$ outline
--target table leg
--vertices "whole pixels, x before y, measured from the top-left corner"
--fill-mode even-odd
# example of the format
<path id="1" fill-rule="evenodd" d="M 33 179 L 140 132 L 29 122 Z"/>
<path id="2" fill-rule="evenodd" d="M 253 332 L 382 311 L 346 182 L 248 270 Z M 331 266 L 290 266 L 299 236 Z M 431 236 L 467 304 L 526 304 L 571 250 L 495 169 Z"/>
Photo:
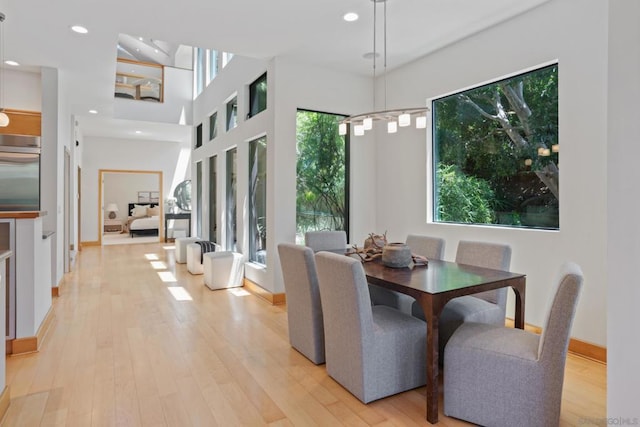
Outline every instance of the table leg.
<path id="1" fill-rule="evenodd" d="M 423 310 L 427 324 L 426 363 L 426 418 L 432 424 L 438 423 L 438 410 L 439 388 L 438 380 L 439 370 L 439 346 L 438 342 L 439 336 L 439 316 L 441 309 L 439 302 L 433 302 L 433 295 L 425 294 L 419 301 Z"/>
<path id="2" fill-rule="evenodd" d="M 514 318 L 515 327 L 520 329 L 524 329 L 525 323 L 524 315 L 525 311 L 526 280 L 523 276 L 522 278 L 517 279 L 516 283 L 512 285 L 515 295 L 515 320 Z"/>
<path id="3" fill-rule="evenodd" d="M 439 388 L 438 380 L 439 372 L 439 346 L 438 342 L 439 338 L 438 316 L 427 316 L 427 340 L 426 363 L 427 367 L 426 386 L 426 402 L 427 420 L 432 424 L 438 423 L 438 410 Z"/>

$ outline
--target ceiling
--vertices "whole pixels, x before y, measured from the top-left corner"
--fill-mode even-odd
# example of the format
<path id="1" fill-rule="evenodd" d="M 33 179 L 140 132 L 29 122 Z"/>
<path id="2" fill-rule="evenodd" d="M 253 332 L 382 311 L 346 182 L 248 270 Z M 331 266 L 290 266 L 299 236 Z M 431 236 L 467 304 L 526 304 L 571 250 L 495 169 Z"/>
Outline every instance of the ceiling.
<path id="1" fill-rule="evenodd" d="M 4 59 L 16 60 L 24 67 L 51 67 L 59 69 L 60 76 L 72 82 L 70 93 L 65 94 L 70 103 L 71 112 L 82 118 L 91 108 L 100 111 L 100 117 L 88 119 L 92 124 L 110 117 L 114 103 L 113 90 L 119 34 L 153 38 L 173 43 L 215 49 L 241 55 L 266 59 L 276 56 L 284 56 L 330 68 L 365 75 L 372 75 L 372 61 L 364 59 L 362 55 L 373 50 L 373 2 L 369 0 L 225 0 L 184 0 L 171 4 L 149 0 L 0 0 L 0 9 L 7 17 L 4 23 L 5 45 Z M 526 11 L 548 0 L 387 0 L 387 69 L 398 67 L 454 42 Z M 357 12 L 361 18 L 349 24 L 341 18 L 347 12 Z M 85 35 L 76 34 L 69 29 L 73 25 L 82 25 L 90 31 Z M 379 20 L 383 5 L 378 3 Z M 94 126 L 96 132 L 104 126 Z"/>

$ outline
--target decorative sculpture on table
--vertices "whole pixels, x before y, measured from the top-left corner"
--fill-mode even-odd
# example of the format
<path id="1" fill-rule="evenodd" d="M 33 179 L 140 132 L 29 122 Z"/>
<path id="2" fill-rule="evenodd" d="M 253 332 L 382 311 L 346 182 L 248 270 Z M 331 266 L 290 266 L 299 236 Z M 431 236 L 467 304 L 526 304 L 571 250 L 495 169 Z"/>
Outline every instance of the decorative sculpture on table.
<path id="1" fill-rule="evenodd" d="M 353 247 L 346 252 L 346 256 L 357 255 L 364 262 L 368 262 L 381 257 L 384 265 L 394 268 L 399 268 L 408 267 L 412 262 L 416 265 L 422 265 L 426 266 L 429 260 L 423 256 L 412 254 L 410 248 L 404 243 L 388 243 L 385 230 L 385 234 L 381 234 L 370 233 L 368 238 L 364 241 L 364 246 L 360 248 L 354 244 Z"/>

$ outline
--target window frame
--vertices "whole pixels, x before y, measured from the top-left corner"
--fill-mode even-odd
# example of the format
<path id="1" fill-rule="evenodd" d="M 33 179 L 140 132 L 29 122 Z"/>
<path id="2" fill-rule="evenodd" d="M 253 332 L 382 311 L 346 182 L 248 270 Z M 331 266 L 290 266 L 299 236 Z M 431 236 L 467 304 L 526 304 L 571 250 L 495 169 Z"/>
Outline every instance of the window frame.
<path id="1" fill-rule="evenodd" d="M 338 135 L 338 130 L 336 126 L 336 134 L 340 137 L 344 137 L 344 188 L 345 196 L 344 204 L 344 230 L 349 241 L 350 235 L 350 204 L 351 200 L 350 195 L 350 181 L 351 177 L 350 168 L 350 157 L 351 152 L 350 141 L 351 132 L 349 132 L 345 135 Z M 297 115 L 301 112 L 324 114 L 343 118 L 349 115 L 316 110 L 301 108 L 296 109 L 296 121 L 297 119 Z M 298 207 L 296 203 L 296 235 L 298 235 Z M 296 167 L 296 181 L 298 178 L 297 165 Z M 298 194 L 297 185 L 296 183 L 296 199 Z M 296 137 L 296 151 L 298 142 Z M 298 161 L 298 156 L 296 156 L 296 165 Z M 298 130 L 296 124 L 296 134 Z"/>
<path id="2" fill-rule="evenodd" d="M 209 141 L 211 141 L 217 137 L 218 135 L 218 129 L 217 117 L 218 113 L 219 112 L 215 111 L 209 115 Z"/>
<path id="3" fill-rule="evenodd" d="M 248 186 L 247 190 L 248 198 L 248 227 L 249 253 L 249 261 L 266 266 L 267 258 L 267 239 L 268 235 L 266 227 L 267 203 L 267 183 L 268 179 L 267 174 L 267 156 L 268 144 L 266 135 L 262 135 L 248 141 L 249 148 L 248 163 Z M 264 216 L 255 218 L 254 211 L 257 208 L 256 203 L 262 204 L 264 208 Z M 260 229 L 260 218 L 263 218 L 264 238 L 259 235 L 255 236 L 253 232 Z M 253 182 L 252 177 L 255 165 L 259 169 L 256 171 L 256 183 Z M 261 261 L 258 255 L 259 250 L 264 250 L 264 262 Z M 255 184 L 257 190 L 263 192 L 260 194 L 255 194 L 252 188 Z M 260 238 L 260 248 L 256 248 L 256 238 Z M 264 154 L 263 162 L 260 162 L 259 156 Z M 260 183 L 260 176 L 264 176 L 264 181 Z M 262 203 L 257 202 L 258 196 L 262 199 Z M 260 145 L 264 147 L 262 153 Z M 262 166 L 265 170 L 260 170 Z"/>
<path id="4" fill-rule="evenodd" d="M 266 71 L 251 83 L 249 85 L 249 111 L 247 115 L 248 118 L 252 118 L 261 112 L 266 110 L 267 108 L 268 87 L 267 84 L 267 73 Z M 264 97 L 260 96 L 261 92 L 257 90 L 262 82 L 265 86 Z"/>
<path id="5" fill-rule="evenodd" d="M 194 144 L 195 148 L 198 148 L 202 146 L 203 142 L 203 124 L 201 123 L 196 126 L 195 138 L 195 142 Z"/>
<path id="6" fill-rule="evenodd" d="M 225 109 L 226 113 L 225 122 L 226 131 L 228 132 L 237 127 L 238 125 L 238 98 L 237 93 L 225 103 Z M 231 111 L 229 110 L 231 105 Z M 235 114 L 230 114 L 233 112 Z"/>
<path id="7" fill-rule="evenodd" d="M 505 80 L 513 79 L 536 71 L 543 70 L 550 67 L 557 67 L 558 91 L 559 87 L 560 72 L 559 61 L 556 59 L 529 67 L 478 83 L 474 84 L 439 95 L 428 98 L 427 103 L 430 107 L 431 111 L 429 131 L 427 133 L 427 172 L 426 177 L 427 184 L 426 199 L 427 205 L 426 214 L 427 212 L 426 222 L 434 224 L 464 226 L 485 227 L 495 227 L 515 230 L 538 231 L 549 231 L 553 232 L 560 231 L 560 212 L 558 215 L 558 227 L 531 226 L 523 226 L 495 223 L 468 223 L 448 221 L 439 221 L 437 218 L 437 209 L 438 209 L 436 188 L 437 184 L 437 168 L 438 158 L 435 134 L 437 132 L 435 119 L 436 109 L 433 103 L 448 97 L 495 84 Z M 559 120 L 560 97 L 558 96 L 557 107 Z M 559 145 L 560 134 L 558 125 L 557 138 L 557 142 Z M 561 201 L 558 197 L 558 207 Z"/>

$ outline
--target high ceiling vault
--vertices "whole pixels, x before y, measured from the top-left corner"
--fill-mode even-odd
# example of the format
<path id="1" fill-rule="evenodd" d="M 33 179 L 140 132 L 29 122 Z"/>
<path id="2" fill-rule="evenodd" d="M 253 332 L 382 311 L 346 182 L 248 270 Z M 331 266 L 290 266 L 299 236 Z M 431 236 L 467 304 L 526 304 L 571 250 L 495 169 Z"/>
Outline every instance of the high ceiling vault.
<path id="1" fill-rule="evenodd" d="M 56 0 L 0 0 L 0 10 L 8 16 L 5 22 L 5 59 L 12 59 L 27 67 L 54 67 L 74 82 L 72 93 L 68 94 L 73 114 L 85 115 L 88 110 L 96 108 L 107 112 L 113 109 L 113 90 L 118 40 L 120 33 L 160 41 L 160 48 L 170 51 L 180 44 L 214 49 L 251 57 L 266 58 L 283 56 L 337 70 L 365 75 L 372 74 L 372 63 L 362 55 L 373 50 L 373 8 L 370 0 L 260 0 L 187 0 L 171 3 L 148 0 Z M 526 11 L 548 0 L 388 0 L 388 70 L 392 69 L 428 54 L 440 48 Z M 83 36 L 70 31 L 70 27 L 77 24 L 86 27 L 90 32 Z M 346 12 L 358 12 L 359 20 L 347 23 L 342 18 Z"/>

